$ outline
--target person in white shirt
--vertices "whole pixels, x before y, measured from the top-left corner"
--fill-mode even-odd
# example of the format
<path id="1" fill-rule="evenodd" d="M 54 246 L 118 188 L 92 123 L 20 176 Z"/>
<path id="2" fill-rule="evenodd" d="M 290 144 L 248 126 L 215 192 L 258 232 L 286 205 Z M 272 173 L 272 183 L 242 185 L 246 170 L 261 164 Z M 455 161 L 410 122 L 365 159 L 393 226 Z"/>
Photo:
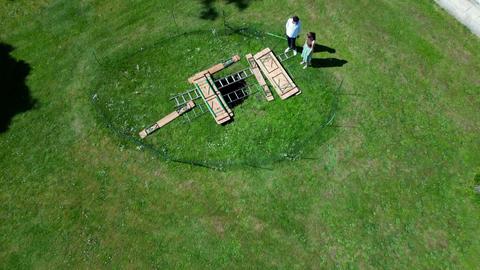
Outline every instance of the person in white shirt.
<path id="1" fill-rule="evenodd" d="M 286 32 L 288 44 L 287 50 L 286 48 L 285 53 L 287 53 L 290 49 L 293 50 L 295 56 L 297 54 L 296 47 L 296 38 L 298 37 L 301 30 L 301 24 L 300 20 L 298 16 L 293 16 L 287 20 L 286 27 Z"/>

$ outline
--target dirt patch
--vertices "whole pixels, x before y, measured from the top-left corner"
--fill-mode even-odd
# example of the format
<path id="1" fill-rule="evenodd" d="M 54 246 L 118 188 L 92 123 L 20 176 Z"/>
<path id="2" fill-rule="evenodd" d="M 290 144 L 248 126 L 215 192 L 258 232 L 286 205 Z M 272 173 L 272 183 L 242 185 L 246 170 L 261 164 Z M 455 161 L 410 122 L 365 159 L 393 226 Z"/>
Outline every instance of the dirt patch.
<path id="1" fill-rule="evenodd" d="M 429 249 L 444 249 L 448 247 L 448 236 L 446 232 L 442 230 L 430 230 L 426 232 L 425 238 L 426 244 Z"/>
<path id="2" fill-rule="evenodd" d="M 255 232 L 260 233 L 264 231 L 265 225 L 262 221 L 255 217 L 252 217 L 252 221 L 251 221 L 253 228 Z"/>
<path id="3" fill-rule="evenodd" d="M 226 217 L 220 216 L 206 216 L 201 218 L 201 223 L 207 230 L 213 234 L 218 236 L 221 238 L 223 238 L 228 229 L 228 222 Z"/>
<path id="4" fill-rule="evenodd" d="M 457 127 L 466 131 L 467 132 L 476 132 L 480 131 L 480 130 L 474 120 L 470 119 L 469 118 L 464 116 L 456 110 L 452 110 L 451 107 L 445 110 L 446 116 L 447 116 L 454 122 Z"/>

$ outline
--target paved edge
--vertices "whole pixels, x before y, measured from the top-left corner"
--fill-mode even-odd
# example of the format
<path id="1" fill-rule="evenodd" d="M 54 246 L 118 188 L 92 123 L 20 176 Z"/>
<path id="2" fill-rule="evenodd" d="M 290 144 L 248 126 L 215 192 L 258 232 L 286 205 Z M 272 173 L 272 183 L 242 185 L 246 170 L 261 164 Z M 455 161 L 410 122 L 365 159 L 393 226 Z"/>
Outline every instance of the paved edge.
<path id="1" fill-rule="evenodd" d="M 477 0 L 435 0 L 435 2 L 443 8 L 449 13 L 471 30 L 474 34 L 480 37 L 480 2 Z"/>

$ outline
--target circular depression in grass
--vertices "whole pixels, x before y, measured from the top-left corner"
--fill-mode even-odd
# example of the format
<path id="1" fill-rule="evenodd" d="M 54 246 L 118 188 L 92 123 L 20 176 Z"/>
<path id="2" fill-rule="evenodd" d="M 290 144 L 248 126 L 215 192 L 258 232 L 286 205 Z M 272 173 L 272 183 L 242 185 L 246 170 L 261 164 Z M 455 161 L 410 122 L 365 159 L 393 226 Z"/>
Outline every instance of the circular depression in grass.
<path id="1" fill-rule="evenodd" d="M 217 125 L 211 115 L 207 113 L 189 123 L 184 123 L 181 118 L 162 128 L 141 142 L 166 158 L 174 160 L 213 166 L 226 166 L 234 164 L 266 164 L 285 159 L 299 158 L 307 153 L 328 137 L 324 127 L 331 117 L 335 104 L 335 91 L 338 83 L 321 70 L 312 68 L 305 70 L 301 68 L 299 55 L 282 63 L 302 91 L 302 94 L 282 101 L 274 92 L 275 100 L 268 103 L 261 92 L 250 96 L 233 108 L 234 120 L 225 126 Z M 139 142 L 138 132 L 174 110 L 174 104 L 170 99 L 171 95 L 193 88 L 187 81 L 188 77 L 236 54 L 242 57 L 241 61 L 213 77 L 218 78 L 249 66 L 244 56 L 248 53 L 255 53 L 266 47 L 272 48 L 277 54 L 284 50 L 285 41 L 248 29 L 240 29 L 225 31 L 212 31 L 199 31 L 160 40 L 147 47 L 138 46 L 138 51 L 120 53 L 104 67 L 95 91 L 95 104 L 101 111 L 101 115 L 112 131 Z M 253 76 L 246 81 L 251 85 L 256 83 Z"/>

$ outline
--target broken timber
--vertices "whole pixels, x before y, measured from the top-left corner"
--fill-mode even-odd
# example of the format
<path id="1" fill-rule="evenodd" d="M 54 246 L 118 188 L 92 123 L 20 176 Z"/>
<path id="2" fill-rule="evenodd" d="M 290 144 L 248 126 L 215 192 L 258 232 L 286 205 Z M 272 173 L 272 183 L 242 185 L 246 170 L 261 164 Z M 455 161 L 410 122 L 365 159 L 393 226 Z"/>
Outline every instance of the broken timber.
<path id="1" fill-rule="evenodd" d="M 272 85 L 279 96 L 283 100 L 294 95 L 300 94 L 301 92 L 273 53 L 270 48 L 267 48 L 256 54 L 255 54 L 254 58 L 256 62 L 264 74 Z"/>
<path id="2" fill-rule="evenodd" d="M 271 101 L 275 99 L 274 98 L 257 64 L 252 54 L 248 54 L 247 53 L 246 58 L 251 68 L 251 70 L 260 86 L 261 86 L 264 92 L 267 101 Z"/>
<path id="3" fill-rule="evenodd" d="M 139 134 L 142 139 L 146 137 L 154 132 L 160 128 L 166 125 L 174 120 L 186 112 L 190 110 L 195 107 L 195 103 L 193 101 L 189 101 L 182 107 L 171 113 L 158 121 L 153 125 L 141 131 Z"/>

